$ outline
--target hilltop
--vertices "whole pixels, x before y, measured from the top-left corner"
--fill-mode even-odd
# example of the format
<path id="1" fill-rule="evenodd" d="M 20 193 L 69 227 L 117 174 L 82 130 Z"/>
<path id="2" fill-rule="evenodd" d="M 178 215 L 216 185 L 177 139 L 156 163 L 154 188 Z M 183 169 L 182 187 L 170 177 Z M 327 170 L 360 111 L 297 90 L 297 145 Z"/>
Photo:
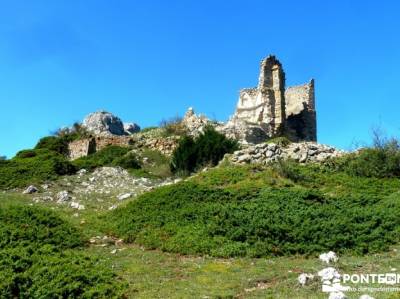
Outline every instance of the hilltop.
<path id="1" fill-rule="evenodd" d="M 320 253 L 333 251 L 341 257 L 333 261 L 334 273 L 373 271 L 385 273 L 398 261 L 400 222 L 400 146 L 398 140 L 375 136 L 373 145 L 354 152 L 345 152 L 330 146 L 317 143 L 314 80 L 304 85 L 286 88 L 283 67 L 276 57 L 270 56 L 261 61 L 258 87 L 242 90 L 233 116 L 225 123 L 209 119 L 189 108 L 183 117 L 164 121 L 157 127 L 141 129 L 135 122 L 125 122 L 115 115 L 103 110 L 89 114 L 85 119 L 69 128 L 62 128 L 55 135 L 43 137 L 33 149 L 22 150 L 10 160 L 0 160 L 0 236 L 0 282 L 0 297 L 147 298 L 325 298 L 319 279 L 312 279 L 323 266 L 316 258 Z M 343 291 L 331 291 L 330 297 L 346 298 Z M 355 292 L 347 295 L 357 297 L 362 293 Z"/>

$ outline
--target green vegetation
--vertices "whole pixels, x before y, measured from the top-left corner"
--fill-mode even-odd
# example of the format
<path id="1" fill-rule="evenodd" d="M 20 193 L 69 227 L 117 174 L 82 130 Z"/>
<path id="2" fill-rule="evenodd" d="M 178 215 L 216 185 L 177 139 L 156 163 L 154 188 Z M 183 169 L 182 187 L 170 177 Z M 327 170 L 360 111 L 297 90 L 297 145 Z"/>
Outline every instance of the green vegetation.
<path id="1" fill-rule="evenodd" d="M 0 298 L 118 298 L 122 296 L 123 284 L 116 279 L 115 275 L 104 262 L 97 257 L 81 253 L 78 249 L 82 249 L 84 244 L 82 235 L 78 230 L 52 212 L 46 209 L 18 204 L 0 203 Z"/>
<path id="2" fill-rule="evenodd" d="M 139 132 L 141 133 L 145 133 L 153 131 L 159 128 L 155 126 L 151 126 L 149 127 L 144 128 Z"/>
<path id="3" fill-rule="evenodd" d="M 173 176 L 170 170 L 170 159 L 164 155 L 160 152 L 155 150 L 145 149 L 140 150 L 141 169 L 131 169 L 130 171 L 133 175 L 137 176 L 153 178 L 165 178 Z"/>
<path id="4" fill-rule="evenodd" d="M 237 141 L 226 138 L 223 134 L 216 132 L 214 128 L 208 125 L 198 137 L 194 139 L 190 136 L 186 136 L 182 137 L 176 149 L 173 154 L 171 164 L 171 169 L 174 173 L 179 172 L 190 173 L 204 166 L 216 166 L 226 153 L 231 153 L 237 149 L 238 149 L 238 145 Z"/>
<path id="5" fill-rule="evenodd" d="M 168 186 L 143 195 L 138 199 L 112 213 L 113 230 L 118 235 L 130 241 L 145 245 L 149 248 L 159 248 L 166 251 L 188 254 L 205 254 L 222 257 L 239 256 L 264 256 L 318 253 L 327 250 L 344 251 L 362 254 L 387 249 L 389 245 L 398 242 L 400 229 L 400 196 L 397 192 L 400 184 L 397 180 L 383 180 L 352 177 L 343 173 L 328 172 L 316 166 L 308 166 L 292 165 L 291 173 L 297 172 L 296 181 L 281 177 L 275 169 L 260 170 L 256 168 L 236 167 L 229 167 L 211 170 L 189 181 L 173 186 Z"/>
<path id="6" fill-rule="evenodd" d="M 279 146 L 285 147 L 292 143 L 287 137 L 281 136 L 283 137 L 278 137 L 272 138 L 267 140 L 266 143 L 273 143 L 278 145 Z"/>
<path id="7" fill-rule="evenodd" d="M 39 141 L 35 147 L 35 149 L 45 149 L 56 152 L 65 156 L 69 155 L 68 154 L 68 143 L 75 140 L 87 137 L 89 137 L 89 133 L 80 124 L 76 123 L 70 128 L 66 128 L 60 129 L 55 132 L 54 136 L 48 136 L 41 139 Z"/>
<path id="8" fill-rule="evenodd" d="M 90 170 L 92 170 L 98 167 L 107 166 L 120 166 L 124 168 L 131 169 L 136 169 L 140 168 L 139 162 L 137 160 L 134 154 L 130 153 L 131 148 L 125 147 L 115 146 L 111 145 L 97 152 L 81 158 L 74 160 L 73 163 L 76 167 L 80 169 L 84 168 Z"/>
<path id="9" fill-rule="evenodd" d="M 165 119 L 160 122 L 160 126 L 163 130 L 163 134 L 161 134 L 165 137 L 172 136 L 182 136 L 186 135 L 187 132 L 185 127 L 182 123 L 182 117 L 178 116 L 176 116 L 169 119 Z"/>
<path id="10" fill-rule="evenodd" d="M 54 151 L 42 148 L 38 149 L 21 151 L 13 158 L 9 160 L 0 161 L 0 188 L 3 189 L 7 188 L 24 187 L 30 184 L 42 182 L 48 180 L 53 180 L 61 175 L 65 175 L 75 173 L 76 169 L 68 160 L 65 156 Z"/>
<path id="11" fill-rule="evenodd" d="M 396 139 L 386 141 L 382 144 L 376 145 L 373 147 L 360 149 L 357 153 L 352 153 L 334 161 L 331 163 L 330 167 L 339 171 L 343 171 L 353 176 L 374 177 L 378 178 L 393 177 L 400 177 L 400 144 Z"/>

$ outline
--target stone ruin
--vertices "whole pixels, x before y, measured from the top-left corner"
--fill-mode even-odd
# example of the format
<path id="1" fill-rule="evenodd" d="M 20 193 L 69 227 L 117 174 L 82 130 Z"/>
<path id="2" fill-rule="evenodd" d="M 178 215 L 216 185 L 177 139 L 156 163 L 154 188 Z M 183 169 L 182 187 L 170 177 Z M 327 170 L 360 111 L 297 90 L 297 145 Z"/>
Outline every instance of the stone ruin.
<path id="1" fill-rule="evenodd" d="M 255 88 L 248 88 L 240 90 L 239 100 L 234 114 L 230 121 L 234 123 L 240 121 L 242 121 L 251 126 L 259 126 L 265 133 L 270 138 L 278 136 L 285 136 L 294 141 L 316 141 L 316 117 L 314 87 L 314 79 L 303 85 L 285 88 L 285 75 L 282 65 L 276 57 L 271 55 L 261 61 L 258 86 Z"/>
<path id="2" fill-rule="evenodd" d="M 314 80 L 302 85 L 285 88 L 285 74 L 283 70 L 282 65 L 274 56 L 269 56 L 261 61 L 258 87 L 253 88 L 247 88 L 240 91 L 239 98 L 235 112 L 226 124 L 220 123 L 212 122 L 203 115 L 196 115 L 191 107 L 183 119 L 183 123 L 188 130 L 189 134 L 195 135 L 202 131 L 205 125 L 210 124 L 216 128 L 216 130 L 231 138 L 237 139 L 243 143 L 256 144 L 271 138 L 281 136 L 285 136 L 294 141 L 317 141 L 316 128 L 316 119 L 314 85 Z"/>
<path id="3" fill-rule="evenodd" d="M 317 141 L 314 84 L 314 80 L 302 85 L 285 88 L 285 75 L 282 65 L 275 56 L 271 55 L 261 61 L 258 86 L 254 88 L 248 88 L 240 90 L 239 99 L 234 113 L 227 123 L 212 121 L 203 115 L 197 115 L 192 108 L 187 111 L 181 123 L 189 134 L 195 136 L 202 132 L 205 126 L 210 125 L 228 137 L 239 140 L 243 144 L 256 144 L 261 143 L 273 137 L 284 136 L 295 142 L 304 141 Z M 83 122 L 83 127 L 93 135 L 89 138 L 73 142 L 69 146 L 71 160 L 97 151 L 109 145 L 148 147 L 159 150 L 165 154 L 170 155 L 177 144 L 178 136 L 164 137 L 147 137 L 139 135 L 140 127 L 135 123 L 124 123 L 117 117 L 105 111 L 100 111 L 88 115 Z"/>

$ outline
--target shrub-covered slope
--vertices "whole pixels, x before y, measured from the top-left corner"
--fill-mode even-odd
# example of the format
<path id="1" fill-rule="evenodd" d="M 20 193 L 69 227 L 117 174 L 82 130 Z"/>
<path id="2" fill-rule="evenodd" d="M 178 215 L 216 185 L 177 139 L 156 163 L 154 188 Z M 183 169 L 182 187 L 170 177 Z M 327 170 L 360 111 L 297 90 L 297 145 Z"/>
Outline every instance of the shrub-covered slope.
<path id="1" fill-rule="evenodd" d="M 373 179 L 356 177 L 317 166 L 286 165 L 282 164 L 265 170 L 252 167 L 223 167 L 211 170 L 192 179 L 177 185 L 165 187 L 143 195 L 137 200 L 112 212 L 111 219 L 114 233 L 132 242 L 136 242 L 151 248 L 160 248 L 167 251 L 189 254 L 209 254 L 215 256 L 262 256 L 317 253 L 325 250 L 346 251 L 362 253 L 379 251 L 398 241 L 400 224 L 400 196 L 398 192 L 400 185 L 397 179 Z"/>
<path id="2" fill-rule="evenodd" d="M 0 298 L 118 298 L 122 296 L 123 286 L 116 278 L 114 273 L 98 258 L 81 253 L 78 249 L 83 248 L 84 243 L 80 232 L 51 211 L 35 207 L 16 204 L 8 204 L 0 203 Z"/>

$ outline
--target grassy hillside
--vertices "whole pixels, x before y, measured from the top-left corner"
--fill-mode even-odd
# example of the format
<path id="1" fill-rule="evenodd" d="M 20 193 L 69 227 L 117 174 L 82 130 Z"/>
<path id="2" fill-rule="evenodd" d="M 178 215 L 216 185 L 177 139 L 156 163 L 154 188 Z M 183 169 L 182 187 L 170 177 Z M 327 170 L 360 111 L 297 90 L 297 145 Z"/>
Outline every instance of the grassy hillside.
<path id="1" fill-rule="evenodd" d="M 400 225 L 400 209 L 399 192 L 400 182 L 396 179 L 382 179 L 351 176 L 343 172 L 337 172 L 315 165 L 302 166 L 297 164 L 285 165 L 280 164 L 266 169 L 234 166 L 217 168 L 177 185 L 165 187 L 143 195 L 137 200 L 115 211 L 107 218 L 111 223 L 113 233 L 131 242 L 142 244 L 149 248 L 159 248 L 166 251 L 188 254 L 206 254 L 219 257 L 248 256 L 257 257 L 262 256 L 318 253 L 327 250 L 344 251 L 362 254 L 388 249 L 388 245 L 398 242 Z"/>
<path id="2" fill-rule="evenodd" d="M 94 255 L 88 255 L 82 251 L 85 247 L 83 237 L 79 230 L 48 209 L 34 207 L 17 203 L 12 203 L 2 200 L 0 204 L 0 298 L 118 298 L 122 296 L 123 284 L 119 282 L 115 275 L 104 262 Z"/>

